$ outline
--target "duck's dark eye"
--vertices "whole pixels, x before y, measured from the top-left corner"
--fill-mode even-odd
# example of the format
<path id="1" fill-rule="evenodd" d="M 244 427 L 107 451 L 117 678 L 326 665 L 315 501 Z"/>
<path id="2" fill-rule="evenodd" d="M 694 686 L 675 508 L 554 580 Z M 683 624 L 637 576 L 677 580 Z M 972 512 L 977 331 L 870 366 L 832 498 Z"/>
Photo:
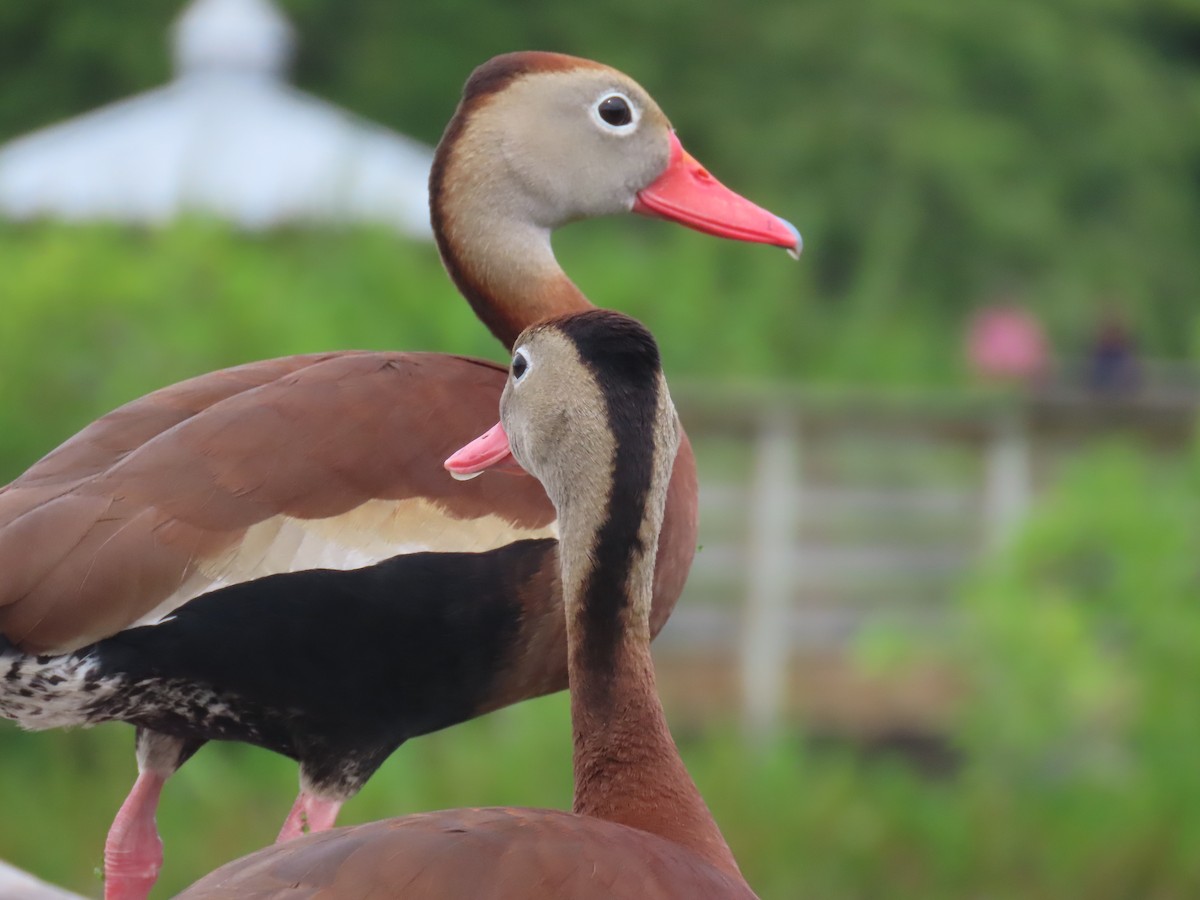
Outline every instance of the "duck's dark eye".
<path id="1" fill-rule="evenodd" d="M 528 367 L 528 361 L 522 353 L 516 353 L 513 358 L 511 365 L 511 369 L 514 380 L 520 380 L 525 373 Z"/>
<path id="2" fill-rule="evenodd" d="M 597 111 L 601 119 L 608 124 L 617 127 L 630 124 L 634 118 L 628 102 L 625 98 L 619 95 L 611 95 L 600 101 Z"/>

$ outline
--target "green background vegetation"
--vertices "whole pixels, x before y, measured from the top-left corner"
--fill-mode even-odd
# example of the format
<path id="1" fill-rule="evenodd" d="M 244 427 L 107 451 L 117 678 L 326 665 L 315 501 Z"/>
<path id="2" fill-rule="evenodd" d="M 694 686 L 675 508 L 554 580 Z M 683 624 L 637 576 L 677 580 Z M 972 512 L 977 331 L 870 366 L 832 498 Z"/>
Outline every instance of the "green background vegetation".
<path id="1" fill-rule="evenodd" d="M 533 46 L 600 58 L 630 72 L 659 98 L 690 150 L 728 184 L 797 222 L 809 245 L 799 267 L 768 248 L 727 245 L 659 223 L 625 220 L 572 226 L 555 241 L 566 268 L 595 301 L 639 315 L 660 335 L 669 375 L 952 387 L 963 383 L 961 328 L 973 305 L 1011 291 L 1039 313 L 1061 353 L 1081 349 L 1103 305 L 1122 308 L 1149 354 L 1178 359 L 1200 356 L 1200 321 L 1194 299 L 1200 264 L 1200 6 L 1189 0 L 965 0 L 789 0 L 744 5 L 613 1 L 588 11 L 550 2 L 417 4 L 380 0 L 282 1 L 302 36 L 295 74 L 301 86 L 429 142 L 436 140 L 470 68 L 495 52 Z M 1200 782 L 1195 685 L 1200 681 L 1199 457 L 1161 456 L 1133 444 L 1085 448 L 1044 498 L 1011 550 L 988 561 L 963 585 L 957 605 L 967 626 L 936 647 L 880 632 L 862 647 L 862 666 L 883 673 L 933 659 L 961 673 L 965 700 L 946 737 L 964 759 L 958 771 L 931 779 L 899 760 L 813 746 L 798 729 L 759 751 L 745 748 L 730 729 L 680 735 L 686 758 L 754 886 L 767 898 L 1185 898 L 1200 894 Z M 498 348 L 447 283 L 433 250 L 372 229 L 246 236 L 197 220 L 164 231 L 0 225 L 0 481 L 7 480 L 97 415 L 164 383 L 249 359 L 344 347 L 436 349 L 500 357 Z M 161 82 L 170 74 L 163 32 L 181 4 L 175 0 L 0 3 L 0 140 Z M 28 735 L 0 724 L 0 856 L 93 895 L 104 832 L 133 776 L 130 728 Z M 347 809 L 344 822 L 456 804 L 568 805 L 570 780 L 565 697 L 553 697 L 411 743 Z M 295 789 L 295 765 L 247 747 L 209 746 L 167 786 L 160 818 L 168 859 L 158 897 L 274 837 Z"/>
<path id="2" fill-rule="evenodd" d="M 294 77 L 302 87 L 430 143 L 437 140 L 469 70 L 495 53 L 518 49 L 553 49 L 604 60 L 632 74 L 657 97 L 692 152 L 728 182 L 794 220 L 807 240 L 805 302 L 853 307 L 839 327 L 853 330 L 919 308 L 948 317 L 1001 289 L 1024 293 L 1065 343 L 1087 331 L 1098 299 L 1122 305 L 1154 351 L 1179 357 L 1199 342 L 1192 298 L 1200 273 L 1200 6 L 1193 0 L 763 0 L 754 3 L 609 0 L 582 13 L 574 6 L 542 0 L 499 3 L 374 0 L 279 0 L 301 36 Z M 171 73 L 165 32 L 183 0 L 110 0 L 102 5 L 66 0 L 43 0 L 0 7 L 0 140 L 167 80 Z"/>

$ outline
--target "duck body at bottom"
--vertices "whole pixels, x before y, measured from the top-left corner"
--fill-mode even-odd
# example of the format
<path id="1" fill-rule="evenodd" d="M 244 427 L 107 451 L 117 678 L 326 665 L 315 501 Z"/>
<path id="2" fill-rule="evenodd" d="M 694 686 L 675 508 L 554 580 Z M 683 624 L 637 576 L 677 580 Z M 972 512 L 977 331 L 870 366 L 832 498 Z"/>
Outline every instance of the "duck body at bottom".
<path id="1" fill-rule="evenodd" d="M 335 897 L 344 900 L 528 900 L 545 897 L 566 900 L 714 900 L 755 898 L 745 883 L 680 850 L 677 844 L 638 829 L 558 810 L 481 808 L 426 813 L 334 829 L 271 847 L 213 871 L 180 895 L 177 900 L 264 900 L 268 898 Z M 402 844 L 402 855 L 387 852 Z"/>

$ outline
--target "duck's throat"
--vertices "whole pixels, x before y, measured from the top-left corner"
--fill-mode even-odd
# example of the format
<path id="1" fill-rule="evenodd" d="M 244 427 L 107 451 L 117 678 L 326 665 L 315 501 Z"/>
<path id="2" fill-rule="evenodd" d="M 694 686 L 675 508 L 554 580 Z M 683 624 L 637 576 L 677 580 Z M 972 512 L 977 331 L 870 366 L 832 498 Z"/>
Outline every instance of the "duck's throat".
<path id="1" fill-rule="evenodd" d="M 622 459 L 619 453 L 613 471 L 613 490 L 607 498 L 582 495 L 576 500 L 582 507 L 608 511 L 601 526 L 590 532 L 569 507 L 560 509 L 561 549 L 568 638 L 568 665 L 572 711 L 575 787 L 574 812 L 645 830 L 692 849 L 715 866 L 740 877 L 732 855 L 680 757 L 669 730 L 657 692 L 650 649 L 649 615 L 658 525 L 653 509 L 645 518 L 646 492 L 621 490 Z"/>
<path id="2" fill-rule="evenodd" d="M 444 265 L 456 286 L 468 301 L 479 318 L 506 348 L 511 348 L 516 337 L 530 325 L 558 316 L 588 309 L 593 306 L 559 266 L 551 247 L 549 230 L 520 221 L 489 214 L 485 211 L 474 217 L 459 215 L 435 216 L 435 234 Z"/>
<path id="3" fill-rule="evenodd" d="M 632 612 L 638 603 L 622 604 L 623 609 L 575 610 L 574 622 L 568 618 L 569 668 L 573 732 L 574 811 L 652 833 L 689 848 L 716 867 L 740 878 L 734 857 L 684 765 L 672 737 L 656 690 L 647 619 Z M 587 643 L 578 639 L 586 629 Z"/>

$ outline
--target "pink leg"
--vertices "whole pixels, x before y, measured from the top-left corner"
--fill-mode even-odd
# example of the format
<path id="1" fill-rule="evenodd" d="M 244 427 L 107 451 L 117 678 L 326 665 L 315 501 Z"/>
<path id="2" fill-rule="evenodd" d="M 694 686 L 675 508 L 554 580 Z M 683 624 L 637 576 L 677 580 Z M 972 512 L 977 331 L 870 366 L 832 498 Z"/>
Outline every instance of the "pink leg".
<path id="1" fill-rule="evenodd" d="M 105 900 L 145 900 L 157 878 L 163 862 L 162 844 L 156 829 L 155 814 L 165 777 L 152 772 L 141 772 L 120 809 L 108 833 L 105 848 Z"/>
<path id="2" fill-rule="evenodd" d="M 343 801 L 325 800 L 314 796 L 302 790 L 299 794 L 278 836 L 276 843 L 282 843 L 307 833 L 328 830 L 333 826 Z"/>

